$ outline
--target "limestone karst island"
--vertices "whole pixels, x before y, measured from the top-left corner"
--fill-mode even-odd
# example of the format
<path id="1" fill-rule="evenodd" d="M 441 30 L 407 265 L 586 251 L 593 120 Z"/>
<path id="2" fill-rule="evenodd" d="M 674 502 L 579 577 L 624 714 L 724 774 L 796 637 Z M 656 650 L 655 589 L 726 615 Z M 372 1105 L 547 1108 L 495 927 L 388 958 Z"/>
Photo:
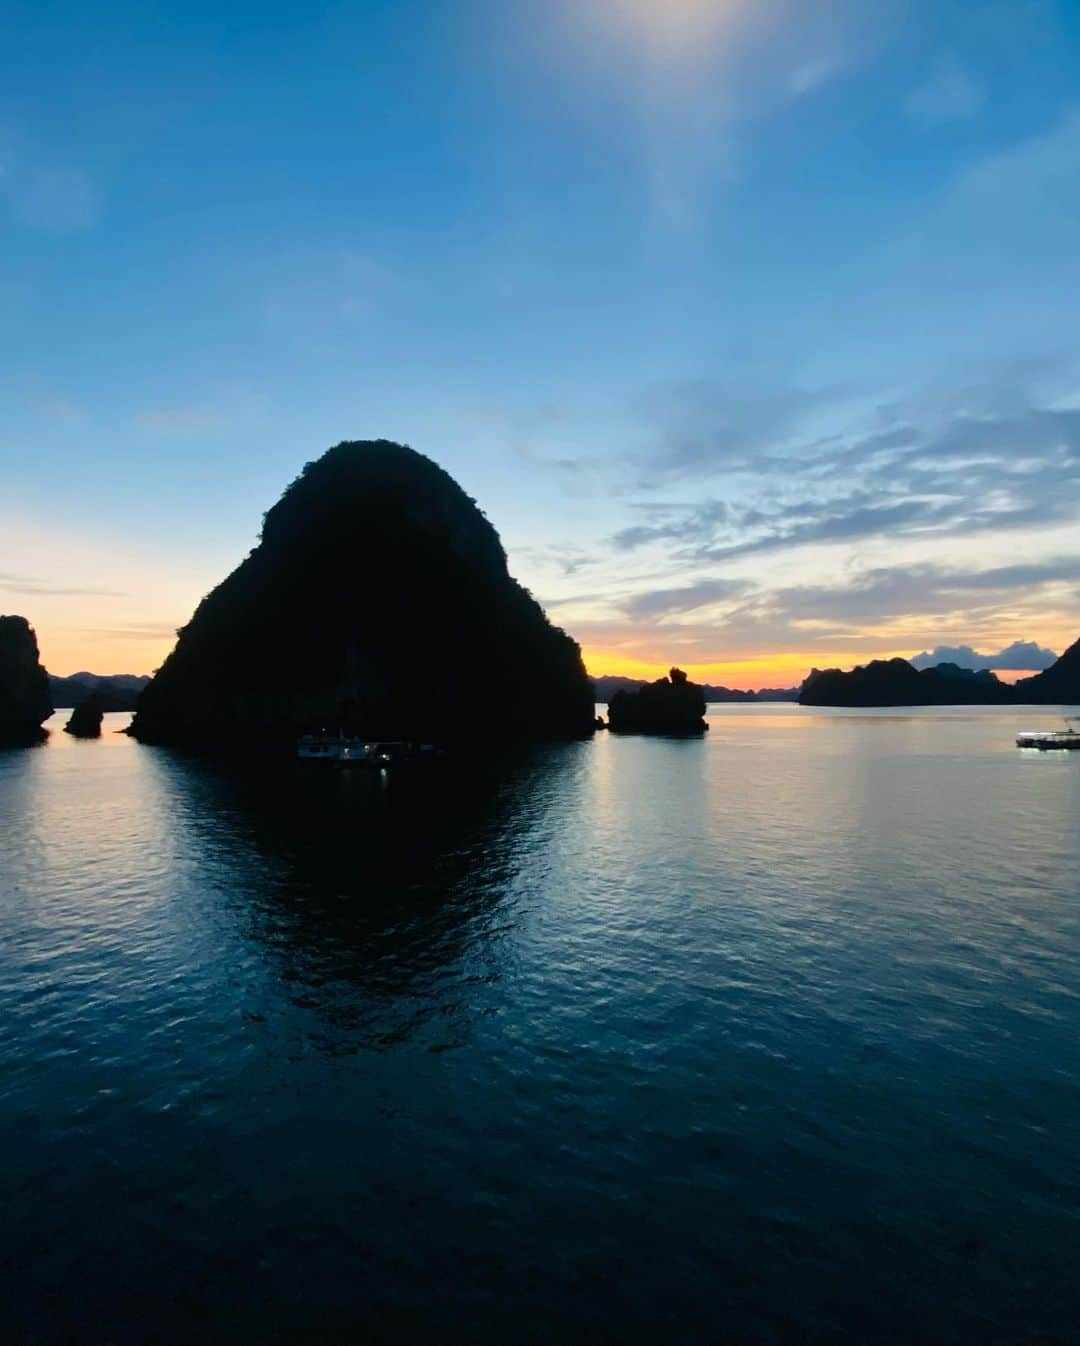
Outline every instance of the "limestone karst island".
<path id="1" fill-rule="evenodd" d="M 549 622 L 536 600 L 510 576 L 499 536 L 473 500 L 432 460 L 400 444 L 380 440 L 339 444 L 308 465 L 266 515 L 259 544 L 200 604 L 164 664 L 140 697 L 130 732 L 144 742 L 226 746 L 231 743 L 290 744 L 303 732 L 327 727 L 351 735 L 448 742 L 587 736 L 594 728 L 593 692 L 576 641 Z"/>

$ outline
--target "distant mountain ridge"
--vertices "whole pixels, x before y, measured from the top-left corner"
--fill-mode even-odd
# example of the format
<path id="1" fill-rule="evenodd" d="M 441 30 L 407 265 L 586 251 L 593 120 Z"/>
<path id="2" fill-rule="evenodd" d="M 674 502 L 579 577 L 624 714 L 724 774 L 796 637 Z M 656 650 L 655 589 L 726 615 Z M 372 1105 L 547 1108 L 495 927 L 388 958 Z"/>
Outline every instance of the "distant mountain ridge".
<path id="1" fill-rule="evenodd" d="M 699 684 L 707 703 L 761 702 L 797 701 L 800 688 L 761 689 L 757 691 L 746 691 L 717 685 Z M 617 691 L 636 692 L 651 684 L 647 680 L 618 675 L 603 675 L 593 679 L 596 702 L 608 704 Z"/>
<path id="2" fill-rule="evenodd" d="M 867 707 L 937 705 L 1022 704 L 1080 704 L 1080 640 L 1076 641 L 1049 669 L 1009 686 L 988 670 L 972 671 L 947 662 L 920 671 L 905 659 L 875 660 L 846 672 L 838 669 L 813 670 L 801 687 L 798 700 L 802 705 Z"/>
<path id="3" fill-rule="evenodd" d="M 65 677 L 49 674 L 48 678 L 52 701 L 55 709 L 74 709 L 92 696 L 98 697 L 105 711 L 121 711 L 134 710 L 140 692 L 150 681 L 150 676 L 126 674 L 98 675 L 84 670 Z"/>

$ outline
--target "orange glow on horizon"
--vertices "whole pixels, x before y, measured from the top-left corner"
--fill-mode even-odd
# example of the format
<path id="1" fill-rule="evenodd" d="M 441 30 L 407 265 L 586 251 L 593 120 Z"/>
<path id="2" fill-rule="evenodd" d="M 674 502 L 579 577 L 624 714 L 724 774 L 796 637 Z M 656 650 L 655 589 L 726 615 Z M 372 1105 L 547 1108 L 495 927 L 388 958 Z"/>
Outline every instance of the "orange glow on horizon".
<path id="1" fill-rule="evenodd" d="M 875 659 L 911 658 L 911 651 L 848 653 L 840 657 L 836 652 L 780 653 L 752 659 L 705 663 L 695 663 L 678 660 L 655 662 L 622 656 L 617 651 L 601 648 L 584 648 L 583 654 L 589 676 L 623 676 L 647 680 L 665 677 L 673 663 L 687 672 L 692 681 L 739 690 L 759 690 L 763 688 L 786 688 L 799 686 L 813 668 L 839 668 L 847 670 Z M 994 669 L 995 676 L 1002 682 L 1010 684 L 1034 674 L 1029 670 Z"/>
<path id="2" fill-rule="evenodd" d="M 838 666 L 837 655 L 824 656 L 820 654 L 784 653 L 750 659 L 703 663 L 686 662 L 675 658 L 660 663 L 624 656 L 616 650 L 600 648 L 584 648 L 583 655 L 590 676 L 618 675 L 651 680 L 666 676 L 673 663 L 684 669 L 693 681 L 743 690 L 798 686 L 813 667 Z"/>

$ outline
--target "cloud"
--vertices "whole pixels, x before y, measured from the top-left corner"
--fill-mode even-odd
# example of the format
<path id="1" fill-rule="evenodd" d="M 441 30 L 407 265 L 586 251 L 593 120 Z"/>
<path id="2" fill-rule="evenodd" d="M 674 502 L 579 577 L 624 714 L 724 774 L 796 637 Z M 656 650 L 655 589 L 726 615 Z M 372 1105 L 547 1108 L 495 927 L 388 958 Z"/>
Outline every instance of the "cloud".
<path id="1" fill-rule="evenodd" d="M 629 551 L 654 542 L 668 543 L 706 540 L 712 537 L 717 527 L 726 523 L 732 514 L 727 503 L 717 500 L 709 500 L 698 504 L 691 505 L 638 503 L 632 507 L 638 512 L 652 516 L 652 522 L 627 526 L 616 533 L 611 540 L 617 551 Z"/>
<path id="2" fill-rule="evenodd" d="M 104 597 L 122 598 L 128 596 L 120 591 L 91 587 L 67 587 L 55 586 L 30 577 L 4 573 L 0 577 L 0 590 L 25 596 L 43 597 L 66 596 Z"/>
<path id="3" fill-rule="evenodd" d="M 778 395 L 779 409 L 749 413 L 744 402 L 737 418 L 753 424 L 744 437 L 713 430 L 713 410 L 705 408 L 697 434 L 689 434 L 690 402 L 680 408 L 678 444 L 692 443 L 699 476 L 745 476 L 736 503 L 710 495 L 699 503 L 639 502 L 635 510 L 648 516 L 617 531 L 610 542 L 617 552 L 663 545 L 673 560 L 690 563 L 717 562 L 815 544 L 844 543 L 880 536 L 957 536 L 1070 521 L 1080 515 L 1080 411 L 1069 406 L 1034 406 L 1025 391 L 1008 397 L 1001 386 L 968 388 L 945 407 L 918 398 L 885 414 L 876 411 L 829 435 L 820 435 L 818 400 L 808 395 Z M 684 475 L 687 453 L 671 454 L 671 436 L 661 433 L 653 459 L 663 475 Z M 799 434 L 799 406 L 812 421 Z"/>
<path id="4" fill-rule="evenodd" d="M 807 440 L 807 427 L 843 393 L 837 388 L 806 388 L 797 385 L 743 378 L 678 380 L 652 385 L 640 398 L 634 410 L 651 435 L 648 449 L 627 455 L 626 464 L 640 489 L 654 489 L 678 480 L 722 471 L 759 473 L 768 468 L 782 466 L 791 447 Z"/>
<path id="5" fill-rule="evenodd" d="M 873 567 L 851 573 L 832 583 L 785 585 L 701 573 L 684 583 L 622 595 L 611 618 L 592 616 L 573 623 L 574 633 L 587 644 L 635 647 L 677 644 L 694 647 L 698 662 L 715 662 L 809 648 L 838 647 L 901 651 L 913 641 L 949 628 L 976 636 L 1001 630 L 1003 611 L 1009 623 L 1035 621 L 1049 609 L 1063 614 L 1075 608 L 1075 587 L 1080 578 L 1080 555 L 1065 554 L 1034 562 L 972 570 L 945 564 Z M 1020 642 L 1006 652 L 1016 663 L 997 662 L 994 667 L 1033 667 L 1031 649 Z M 603 592 L 578 597 L 580 603 L 605 605 Z"/>
<path id="6" fill-rule="evenodd" d="M 977 672 L 986 669 L 1006 669 L 1030 671 L 1041 671 L 1051 666 L 1058 656 L 1052 651 L 1043 648 L 1034 642 L 1017 641 L 996 653 L 977 653 L 971 646 L 937 646 L 934 650 L 917 654 L 909 661 L 920 670 L 946 661 Z"/>
<path id="7" fill-rule="evenodd" d="M 984 105 L 985 95 L 982 89 L 964 69 L 953 63 L 944 63 L 938 67 L 926 81 L 912 90 L 905 101 L 905 109 L 911 122 L 921 129 L 928 130 L 946 124 L 967 120 L 975 116 Z"/>
<path id="8" fill-rule="evenodd" d="M 84 424 L 89 420 L 89 414 L 85 407 L 63 396 L 43 395 L 31 399 L 30 404 L 33 411 L 40 416 L 66 426 L 74 426 Z"/>
<path id="9" fill-rule="evenodd" d="M 0 186 L 16 221 L 27 227 L 61 235 L 81 232 L 94 228 L 103 212 L 102 192 L 88 174 L 79 169 L 43 169 L 25 173 L 13 172 L 0 178 Z"/>
<path id="10" fill-rule="evenodd" d="M 162 435 L 196 435 L 213 431 L 221 427 L 224 418 L 216 408 L 204 405 L 193 404 L 160 407 L 147 409 L 135 414 L 135 423 L 138 429 Z"/>
<path id="11" fill-rule="evenodd" d="M 142 639 L 159 641 L 164 638 L 175 638 L 180 623 L 137 623 L 122 625 L 110 628 L 88 628 L 87 634 L 108 639 L 128 640 L 133 639 Z"/>
<path id="12" fill-rule="evenodd" d="M 0 129 L 0 200 L 5 201 L 15 222 L 26 227 L 60 235 L 72 234 L 91 229 L 97 224 L 103 211 L 103 194 L 94 179 L 81 167 L 58 163 L 30 148 L 13 134 Z"/>
<path id="13" fill-rule="evenodd" d="M 633 620 L 661 618 L 668 615 L 692 611 L 744 593 L 749 586 L 745 581 L 720 578 L 702 580 L 687 586 L 642 592 L 631 597 L 622 604 L 627 615 Z"/>

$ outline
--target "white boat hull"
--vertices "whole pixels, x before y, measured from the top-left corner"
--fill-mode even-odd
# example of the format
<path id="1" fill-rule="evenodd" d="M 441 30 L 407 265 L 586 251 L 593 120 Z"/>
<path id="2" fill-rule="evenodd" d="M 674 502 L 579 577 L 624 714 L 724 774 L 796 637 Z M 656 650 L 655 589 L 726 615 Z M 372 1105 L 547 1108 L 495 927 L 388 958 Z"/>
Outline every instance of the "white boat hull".
<path id="1" fill-rule="evenodd" d="M 1066 731 L 1027 731 L 1018 734 L 1016 741 L 1018 747 L 1045 750 L 1080 749 L 1080 732 Z"/>

